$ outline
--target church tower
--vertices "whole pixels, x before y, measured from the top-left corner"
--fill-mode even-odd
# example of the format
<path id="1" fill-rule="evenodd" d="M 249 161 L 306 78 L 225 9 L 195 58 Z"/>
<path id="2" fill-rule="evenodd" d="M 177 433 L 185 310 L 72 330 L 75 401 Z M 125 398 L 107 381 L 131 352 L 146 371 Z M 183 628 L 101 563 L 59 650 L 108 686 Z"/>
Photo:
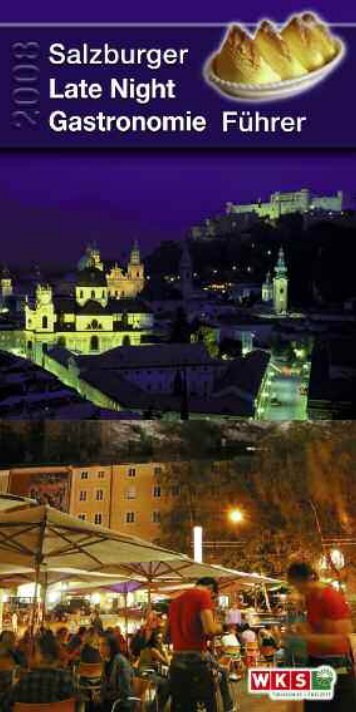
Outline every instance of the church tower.
<path id="1" fill-rule="evenodd" d="M 35 303 L 34 308 L 31 308 L 28 303 L 25 306 L 26 329 L 38 333 L 53 333 L 56 317 L 53 300 L 52 287 L 47 284 L 37 284 L 36 288 Z"/>
<path id="2" fill-rule="evenodd" d="M 273 285 L 270 271 L 268 271 L 266 275 L 266 277 L 265 281 L 262 286 L 262 301 L 265 303 L 271 303 L 273 300 Z"/>
<path id="3" fill-rule="evenodd" d="M 9 271 L 7 267 L 4 267 L 1 274 L 0 286 L 1 290 L 1 299 L 5 301 L 7 297 L 13 296 L 13 290 L 12 279 Z"/>
<path id="4" fill-rule="evenodd" d="M 132 296 L 135 296 L 143 290 L 144 286 L 144 265 L 141 258 L 139 247 L 137 241 L 135 241 L 131 250 L 130 257 L 127 269 L 127 274 L 128 278 L 132 283 Z"/>
<path id="5" fill-rule="evenodd" d="M 283 247 L 279 250 L 277 263 L 274 269 L 275 274 L 273 280 L 273 298 L 274 312 L 278 315 L 286 315 L 288 308 L 288 274 Z"/>
<path id="6" fill-rule="evenodd" d="M 192 261 L 187 242 L 185 241 L 182 248 L 182 252 L 179 264 L 179 273 L 182 293 L 183 297 L 187 297 L 192 293 L 193 289 L 193 270 Z"/>

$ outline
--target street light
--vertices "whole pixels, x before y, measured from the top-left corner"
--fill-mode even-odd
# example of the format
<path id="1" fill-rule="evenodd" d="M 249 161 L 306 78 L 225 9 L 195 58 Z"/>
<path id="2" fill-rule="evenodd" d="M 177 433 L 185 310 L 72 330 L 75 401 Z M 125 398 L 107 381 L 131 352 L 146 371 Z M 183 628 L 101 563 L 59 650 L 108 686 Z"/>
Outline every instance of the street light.
<path id="1" fill-rule="evenodd" d="M 244 519 L 244 515 L 241 509 L 237 508 L 233 508 L 235 509 L 231 509 L 228 513 L 228 517 L 231 523 L 236 524 L 237 524 L 241 523 Z"/>

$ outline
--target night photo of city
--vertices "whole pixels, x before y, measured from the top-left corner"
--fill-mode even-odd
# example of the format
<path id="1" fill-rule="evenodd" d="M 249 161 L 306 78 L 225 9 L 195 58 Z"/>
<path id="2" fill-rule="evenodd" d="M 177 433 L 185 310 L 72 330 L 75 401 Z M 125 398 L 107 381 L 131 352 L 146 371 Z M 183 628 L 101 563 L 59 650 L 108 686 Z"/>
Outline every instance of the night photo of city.
<path id="1" fill-rule="evenodd" d="M 355 337 L 355 289 L 352 257 L 356 226 L 353 180 L 356 157 L 324 157 L 317 155 L 261 158 L 257 156 L 223 157 L 137 158 L 88 157 L 79 163 L 69 157 L 36 156 L 28 165 L 22 156 L 3 157 L 0 172 L 2 219 L 6 236 L 2 246 L 1 305 L 0 323 L 1 415 L 8 418 L 40 417 L 66 419 L 102 417 L 146 419 L 200 419 L 313 420 L 354 418 L 356 410 Z"/>
<path id="2" fill-rule="evenodd" d="M 354 273 L 354 243 L 356 239 L 356 154 L 290 153 L 73 154 L 4 154 L 0 160 L 1 271 L 0 276 L 0 712 L 50 711 L 75 712 L 267 712 L 275 705 L 267 694 L 252 694 L 249 685 L 251 670 L 333 668 L 322 684 L 337 680 L 333 709 L 352 711 L 337 701 L 353 699 L 356 604 L 356 291 Z M 308 699 L 279 700 L 279 712 L 310 710 Z M 193 673 L 197 688 L 179 683 Z"/>

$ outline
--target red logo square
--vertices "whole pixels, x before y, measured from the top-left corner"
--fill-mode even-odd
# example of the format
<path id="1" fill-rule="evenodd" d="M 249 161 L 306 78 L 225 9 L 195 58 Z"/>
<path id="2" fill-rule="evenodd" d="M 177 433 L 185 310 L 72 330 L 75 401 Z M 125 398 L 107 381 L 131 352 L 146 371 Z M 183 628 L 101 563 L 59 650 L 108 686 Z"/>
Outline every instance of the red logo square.
<path id="1" fill-rule="evenodd" d="M 311 675 L 310 671 L 304 670 L 296 670 L 291 670 L 291 689 L 296 691 L 303 690 L 311 690 Z"/>
<path id="2" fill-rule="evenodd" d="M 282 670 L 271 670 L 271 690 L 291 690 L 291 670 L 286 670 L 280 669 Z"/>

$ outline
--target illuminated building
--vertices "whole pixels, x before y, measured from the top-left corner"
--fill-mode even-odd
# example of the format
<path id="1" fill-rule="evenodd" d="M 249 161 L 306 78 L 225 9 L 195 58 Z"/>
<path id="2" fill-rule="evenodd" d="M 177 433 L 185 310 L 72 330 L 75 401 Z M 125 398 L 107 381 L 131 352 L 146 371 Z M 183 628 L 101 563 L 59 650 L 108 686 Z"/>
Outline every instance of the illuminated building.
<path id="1" fill-rule="evenodd" d="M 272 194 L 268 202 L 257 201 L 249 204 L 227 203 L 226 209 L 228 214 L 234 214 L 239 215 L 251 213 L 257 214 L 260 218 L 269 218 L 274 221 L 284 215 L 299 213 L 303 214 L 309 212 L 316 211 L 320 211 L 336 213 L 341 213 L 343 209 L 343 191 L 338 191 L 335 195 L 327 196 L 318 196 L 313 194 L 309 189 L 304 188 L 300 190 L 292 192 L 282 192 L 278 191 Z"/>
<path id="2" fill-rule="evenodd" d="M 107 273 L 97 248 L 89 247 L 79 262 L 74 284 L 65 290 L 65 295 L 54 293 L 54 289 L 38 275 L 34 295 L 26 296 L 23 308 L 23 328 L 19 328 L 19 320 L 15 321 L 13 328 L 1 333 L 1 347 L 5 350 L 24 356 L 39 364 L 43 364 L 44 355 L 52 347 L 59 346 L 79 354 L 98 354 L 118 346 L 127 345 L 137 346 L 148 339 L 153 327 L 153 316 L 151 310 L 138 296 L 144 285 L 144 270 L 137 244 L 131 252 L 127 273 L 115 267 Z M 1 288 L 10 290 L 7 280 Z"/>
<path id="3" fill-rule="evenodd" d="M 278 254 L 278 259 L 274 269 L 274 275 L 272 280 L 271 275 L 271 271 L 267 273 L 265 281 L 262 286 L 262 301 L 267 304 L 273 304 L 273 309 L 275 314 L 281 316 L 286 316 L 288 309 L 288 274 L 283 247 L 281 247 Z"/>
<path id="4" fill-rule="evenodd" d="M 164 473 L 170 463 L 150 462 L 133 463 L 99 464 L 56 466 L 37 466 L 0 471 L 0 481 L 3 486 L 1 491 L 31 497 L 43 503 L 51 504 L 85 521 L 152 540 L 156 539 L 160 533 L 161 516 L 175 497 L 179 494 L 178 487 L 164 482 Z"/>
<path id="5" fill-rule="evenodd" d="M 272 302 L 273 298 L 273 285 L 270 271 L 268 271 L 265 281 L 262 286 L 262 301 L 268 303 Z"/>
<path id="6" fill-rule="evenodd" d="M 273 287 L 273 300 L 274 310 L 277 315 L 286 315 L 288 307 L 288 278 L 283 247 L 281 247 L 279 251 L 277 263 L 274 270 Z"/>
<path id="7" fill-rule="evenodd" d="M 1 274 L 0 281 L 0 288 L 1 300 L 2 302 L 9 297 L 13 295 L 13 288 L 12 279 L 9 270 L 5 267 L 4 267 Z"/>
<path id="8" fill-rule="evenodd" d="M 106 277 L 109 294 L 111 298 L 132 298 L 137 296 L 143 289 L 145 284 L 144 275 L 144 266 L 141 261 L 139 249 L 137 243 L 135 243 L 131 252 L 126 274 L 116 263 L 108 273 Z"/>
<path id="9" fill-rule="evenodd" d="M 135 298 L 141 293 L 145 286 L 144 265 L 141 259 L 140 251 L 136 240 L 130 253 L 126 271 L 116 263 L 111 267 L 106 270 L 98 247 L 94 244 L 87 247 L 85 253 L 78 262 L 78 272 L 84 272 L 92 270 L 96 270 L 103 273 L 103 282 L 107 288 L 109 297 L 118 299 L 125 298 Z"/>
<path id="10" fill-rule="evenodd" d="M 343 214 L 345 198 L 342 190 L 330 195 L 317 195 L 305 187 L 299 190 L 287 192 L 275 191 L 266 202 L 260 199 L 248 203 L 226 202 L 225 213 L 204 219 L 201 224 L 192 227 L 189 234 L 195 240 L 208 240 L 223 235 L 245 232 L 258 225 L 259 220 L 265 220 L 271 222 L 277 221 L 284 216 L 293 215 L 302 215 L 304 228 L 315 220 L 339 218 Z"/>

